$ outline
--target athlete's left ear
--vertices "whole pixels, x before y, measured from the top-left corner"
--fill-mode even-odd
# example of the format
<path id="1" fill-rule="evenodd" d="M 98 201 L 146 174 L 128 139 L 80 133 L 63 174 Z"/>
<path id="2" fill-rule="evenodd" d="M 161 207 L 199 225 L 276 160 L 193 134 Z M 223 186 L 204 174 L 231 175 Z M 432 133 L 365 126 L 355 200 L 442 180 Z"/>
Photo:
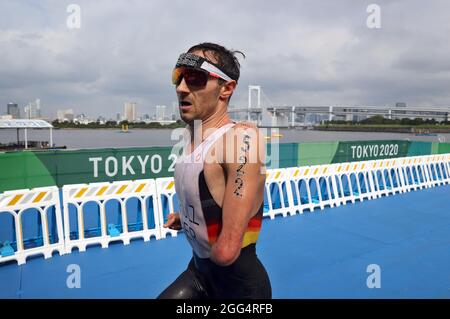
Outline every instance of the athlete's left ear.
<path id="1" fill-rule="evenodd" d="M 226 100 L 230 98 L 233 93 L 235 88 L 236 88 L 237 84 L 235 80 L 231 80 L 223 84 L 220 89 L 220 98 Z"/>

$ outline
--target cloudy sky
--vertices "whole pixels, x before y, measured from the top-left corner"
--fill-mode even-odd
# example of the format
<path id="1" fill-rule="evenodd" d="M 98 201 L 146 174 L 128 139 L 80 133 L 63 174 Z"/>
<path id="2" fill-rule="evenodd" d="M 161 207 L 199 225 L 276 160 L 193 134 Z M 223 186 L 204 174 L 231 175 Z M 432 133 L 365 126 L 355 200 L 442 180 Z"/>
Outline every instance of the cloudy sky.
<path id="1" fill-rule="evenodd" d="M 410 106 L 450 106 L 450 2 L 446 0 L 402 0 L 279 1 L 229 0 L 225 1 L 135 0 L 64 1 L 0 0 L 0 114 L 5 114 L 7 102 L 16 102 L 21 106 L 40 97 L 44 115 L 54 117 L 57 109 L 73 108 L 76 113 L 114 118 L 116 113 L 122 112 L 124 101 L 137 101 L 139 114 L 153 113 L 156 105 L 166 105 L 171 109 L 176 99 L 174 88 L 170 82 L 171 70 L 179 54 L 187 50 L 191 45 L 206 41 L 221 43 L 227 47 L 243 51 L 247 57 L 241 61 L 241 78 L 238 89 L 231 102 L 235 106 L 247 106 L 248 85 L 260 85 L 264 93 L 263 103 L 281 105 L 392 105 L 396 102 L 405 102 Z M 367 6 L 373 3 L 379 5 L 381 12 L 381 28 L 367 28 Z M 68 6 L 74 3 L 80 6 L 81 12 L 81 27 L 75 30 L 68 27 Z"/>

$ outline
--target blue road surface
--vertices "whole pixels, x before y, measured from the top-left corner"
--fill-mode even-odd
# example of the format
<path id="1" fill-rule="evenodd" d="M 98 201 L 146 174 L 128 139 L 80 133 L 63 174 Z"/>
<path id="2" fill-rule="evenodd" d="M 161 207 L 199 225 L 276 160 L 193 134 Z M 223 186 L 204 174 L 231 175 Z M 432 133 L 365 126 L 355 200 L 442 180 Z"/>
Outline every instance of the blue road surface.
<path id="1" fill-rule="evenodd" d="M 278 217 L 273 220 L 265 219 L 263 225 L 257 247 L 258 254 L 270 276 L 274 298 L 450 298 L 450 185 L 446 185 L 353 204 L 286 217 Z M 56 254 L 46 261 L 40 256 L 28 260 L 26 264 L 19 266 L 14 262 L 0 265 L 0 298 L 154 298 L 184 270 L 191 256 L 191 249 L 182 233 L 178 237 L 146 242 L 136 240 L 126 247 L 120 242 L 113 244 L 107 249 L 96 246 L 87 248 L 86 252 L 81 253 L 75 250 L 72 254 L 61 256 Z M 70 265 L 80 266 L 80 288 L 68 288 L 74 283 Z M 378 275 L 380 288 L 368 288 L 367 282 L 373 282 L 374 275 Z"/>

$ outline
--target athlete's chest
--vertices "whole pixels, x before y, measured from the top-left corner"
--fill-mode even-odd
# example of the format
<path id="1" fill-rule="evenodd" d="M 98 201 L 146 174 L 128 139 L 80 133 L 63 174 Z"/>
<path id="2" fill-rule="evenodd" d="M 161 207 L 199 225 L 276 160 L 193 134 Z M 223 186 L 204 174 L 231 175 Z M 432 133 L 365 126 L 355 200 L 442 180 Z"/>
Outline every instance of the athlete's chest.
<path id="1" fill-rule="evenodd" d="M 205 183 L 210 192 L 212 197 L 215 201 L 219 207 L 222 207 L 226 186 L 225 172 L 222 166 L 218 163 L 205 163 L 203 168 Z"/>
<path id="2" fill-rule="evenodd" d="M 206 187 L 217 204 L 221 207 L 223 201 L 225 190 L 226 181 L 225 180 L 225 173 L 221 165 L 216 162 L 201 162 L 189 161 L 184 160 L 179 162 L 175 165 L 175 181 L 177 194 L 182 192 L 188 197 L 199 197 L 200 189 Z"/>

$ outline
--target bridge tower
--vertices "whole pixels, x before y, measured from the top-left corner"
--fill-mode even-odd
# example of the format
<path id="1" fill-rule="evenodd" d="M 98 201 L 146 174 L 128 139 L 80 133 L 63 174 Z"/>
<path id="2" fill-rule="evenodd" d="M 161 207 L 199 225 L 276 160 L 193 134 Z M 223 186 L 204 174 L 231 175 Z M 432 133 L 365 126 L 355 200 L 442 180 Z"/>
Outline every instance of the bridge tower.
<path id="1" fill-rule="evenodd" d="M 257 95 L 257 103 L 256 107 L 259 108 L 261 107 L 261 86 L 249 85 L 248 90 L 248 105 L 247 120 L 250 121 L 251 119 L 252 98 L 252 92 L 255 91 Z"/>

